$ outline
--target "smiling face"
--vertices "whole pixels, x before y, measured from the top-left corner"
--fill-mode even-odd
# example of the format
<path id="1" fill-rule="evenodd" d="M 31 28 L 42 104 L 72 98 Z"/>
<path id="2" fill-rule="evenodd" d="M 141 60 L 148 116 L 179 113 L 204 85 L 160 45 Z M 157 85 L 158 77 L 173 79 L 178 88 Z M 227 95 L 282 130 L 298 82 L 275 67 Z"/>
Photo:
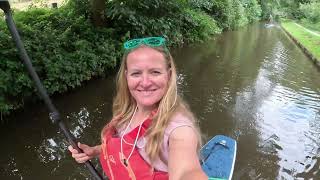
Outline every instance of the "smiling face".
<path id="1" fill-rule="evenodd" d="M 168 87 L 168 83 L 170 76 L 170 71 L 168 68 L 167 61 L 162 53 L 154 49 L 147 47 L 141 47 L 128 54 L 126 64 L 127 62 L 127 66 L 126 75 L 129 91 L 132 96 L 136 101 L 139 108 L 155 108 L 157 104 L 162 98 L 166 92 Z"/>

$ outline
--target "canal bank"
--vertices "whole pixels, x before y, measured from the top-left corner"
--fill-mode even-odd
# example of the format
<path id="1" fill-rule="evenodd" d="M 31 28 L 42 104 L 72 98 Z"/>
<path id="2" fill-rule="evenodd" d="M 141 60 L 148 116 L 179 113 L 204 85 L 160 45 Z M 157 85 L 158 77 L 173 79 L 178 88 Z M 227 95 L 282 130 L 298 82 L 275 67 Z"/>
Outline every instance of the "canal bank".
<path id="1" fill-rule="evenodd" d="M 281 27 L 284 32 L 292 39 L 313 62 L 319 69 L 320 67 L 320 37 L 318 34 L 314 33 L 307 29 L 297 24 L 292 21 L 288 21 L 286 20 L 285 22 L 281 23 Z"/>

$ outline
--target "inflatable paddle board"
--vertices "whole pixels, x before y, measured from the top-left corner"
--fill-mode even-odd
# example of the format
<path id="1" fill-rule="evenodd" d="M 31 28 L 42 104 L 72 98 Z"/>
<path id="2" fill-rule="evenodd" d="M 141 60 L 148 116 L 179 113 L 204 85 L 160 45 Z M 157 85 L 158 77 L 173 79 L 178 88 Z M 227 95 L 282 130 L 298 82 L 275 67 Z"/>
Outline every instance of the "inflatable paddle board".
<path id="1" fill-rule="evenodd" d="M 237 146 L 237 144 L 235 140 L 229 137 L 222 135 L 218 135 L 214 137 L 213 137 L 209 142 L 202 147 L 200 151 L 201 155 L 200 156 L 201 160 L 200 160 L 202 168 L 205 172 L 209 178 L 209 180 L 231 180 L 234 168 L 236 156 Z"/>

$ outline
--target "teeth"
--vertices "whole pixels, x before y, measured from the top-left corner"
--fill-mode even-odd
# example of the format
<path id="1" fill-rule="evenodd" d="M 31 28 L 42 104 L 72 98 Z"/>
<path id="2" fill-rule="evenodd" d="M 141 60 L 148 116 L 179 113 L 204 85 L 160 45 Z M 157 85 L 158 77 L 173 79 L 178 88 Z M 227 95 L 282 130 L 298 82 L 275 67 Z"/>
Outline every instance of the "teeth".
<path id="1" fill-rule="evenodd" d="M 138 90 L 141 94 L 147 96 L 153 94 L 153 92 L 156 90 Z"/>
<path id="2" fill-rule="evenodd" d="M 156 90 L 154 90 L 137 90 L 140 92 L 152 92 Z"/>

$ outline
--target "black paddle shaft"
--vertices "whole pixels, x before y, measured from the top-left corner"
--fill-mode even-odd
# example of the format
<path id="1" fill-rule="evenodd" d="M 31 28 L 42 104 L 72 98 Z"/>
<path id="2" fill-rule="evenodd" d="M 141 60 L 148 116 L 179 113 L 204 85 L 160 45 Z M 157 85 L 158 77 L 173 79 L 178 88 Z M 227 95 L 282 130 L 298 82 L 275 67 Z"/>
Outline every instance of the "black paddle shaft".
<path id="1" fill-rule="evenodd" d="M 48 95 L 46 90 L 42 84 L 34 68 L 33 67 L 29 57 L 25 49 L 21 40 L 15 24 L 13 20 L 9 2 L 6 0 L 0 0 L 0 8 L 4 11 L 5 15 L 5 19 L 9 30 L 11 34 L 19 52 L 20 57 L 25 65 L 30 75 L 35 83 L 36 87 L 44 101 L 50 112 L 49 117 L 53 123 L 58 125 L 60 129 L 65 136 L 68 141 L 73 147 L 74 148 L 78 150 L 78 152 L 83 152 L 77 145 L 75 138 L 70 132 L 65 125 L 61 119 L 60 113 L 58 111 L 52 102 Z M 85 164 L 87 168 L 88 168 L 90 172 L 97 180 L 101 180 L 103 179 L 101 175 L 100 175 L 89 160 Z"/>

